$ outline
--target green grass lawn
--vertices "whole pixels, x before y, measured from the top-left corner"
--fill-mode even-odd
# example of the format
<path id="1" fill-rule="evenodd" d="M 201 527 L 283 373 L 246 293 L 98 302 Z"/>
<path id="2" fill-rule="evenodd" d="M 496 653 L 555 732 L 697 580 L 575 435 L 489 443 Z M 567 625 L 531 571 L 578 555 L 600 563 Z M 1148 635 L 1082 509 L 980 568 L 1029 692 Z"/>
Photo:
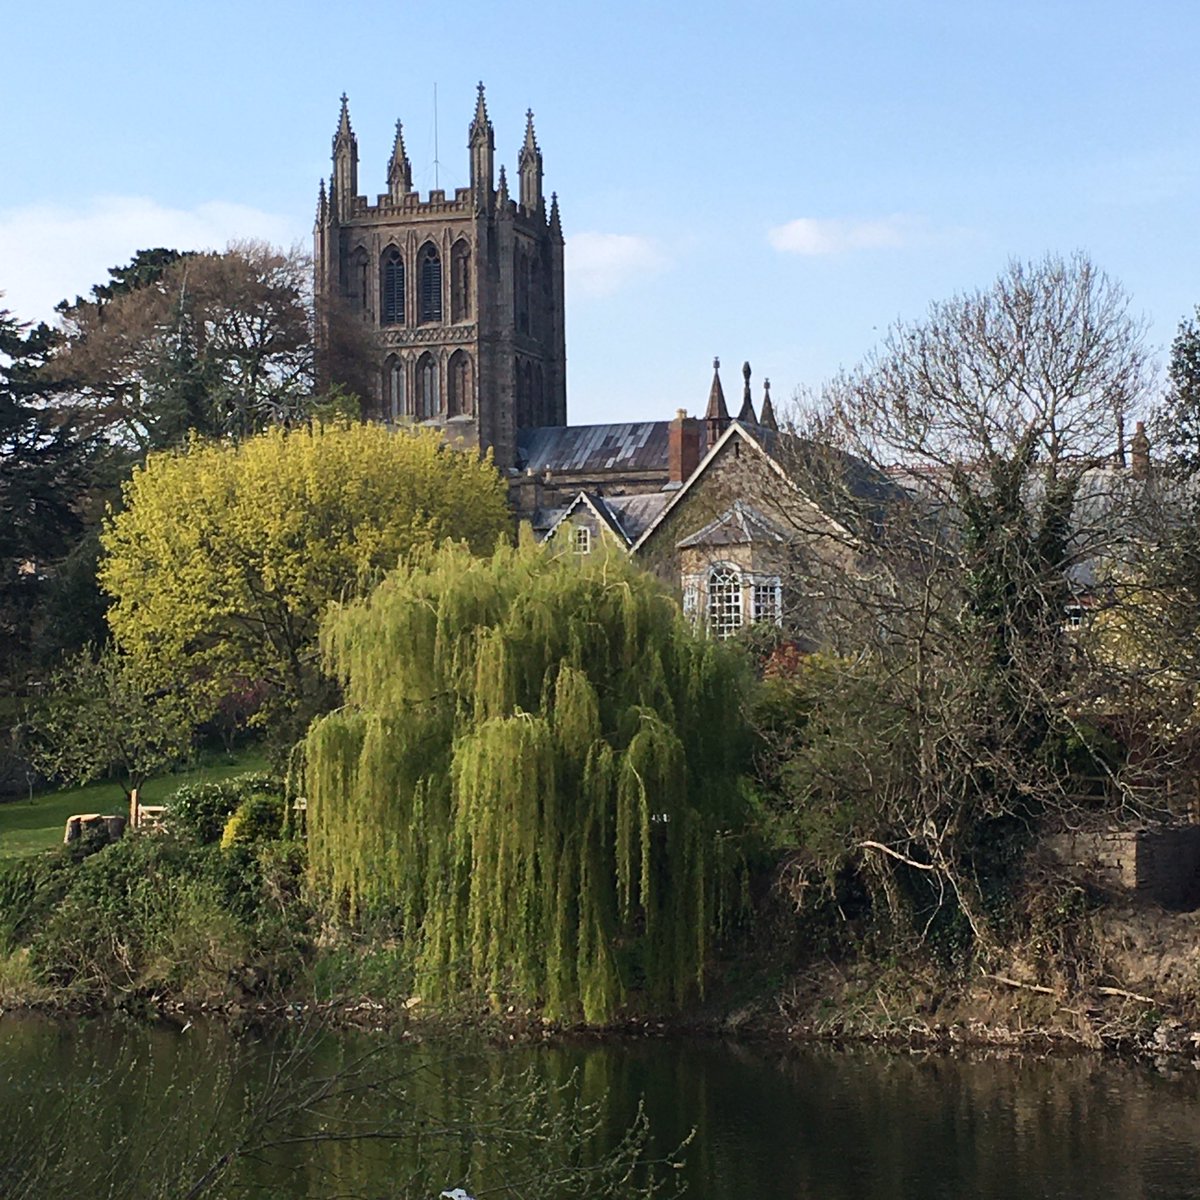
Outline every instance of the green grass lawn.
<path id="1" fill-rule="evenodd" d="M 121 786 L 115 782 L 102 782 L 81 787 L 35 795 L 32 800 L 17 800 L 0 803 L 0 858 L 13 857 L 62 844 L 67 817 L 80 813 L 128 814 L 128 804 Z M 266 769 L 266 761 L 257 748 L 251 748 L 233 759 L 220 758 L 211 763 L 150 780 L 139 790 L 140 801 L 149 804 L 160 804 L 182 784 L 203 781 L 221 781 L 234 775 Z"/>

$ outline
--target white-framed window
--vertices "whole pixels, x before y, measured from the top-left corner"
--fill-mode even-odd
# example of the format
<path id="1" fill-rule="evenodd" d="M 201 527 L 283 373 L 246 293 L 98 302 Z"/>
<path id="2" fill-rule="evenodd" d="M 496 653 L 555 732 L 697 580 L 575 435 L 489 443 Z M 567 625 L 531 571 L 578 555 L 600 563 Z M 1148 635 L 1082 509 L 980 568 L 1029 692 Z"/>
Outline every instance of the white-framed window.
<path id="1" fill-rule="evenodd" d="M 1077 603 L 1071 603 L 1066 606 L 1064 616 L 1064 620 L 1063 624 L 1066 629 L 1078 629 L 1082 627 L 1084 623 L 1084 610 L 1082 605 Z"/>
<path id="2" fill-rule="evenodd" d="M 737 567 L 725 564 L 716 564 L 709 570 L 707 582 L 707 604 L 709 629 L 713 635 L 719 638 L 726 638 L 734 634 L 742 627 L 744 619 L 743 604 L 743 586 L 741 572 Z"/>
<path id="3" fill-rule="evenodd" d="M 592 530 L 586 526 L 578 525 L 573 527 L 572 538 L 572 549 L 575 554 L 584 555 L 591 553 L 592 543 Z"/>
<path id="4" fill-rule="evenodd" d="M 752 583 L 752 620 L 756 623 L 762 622 L 777 625 L 781 625 L 782 609 L 781 581 L 775 577 L 758 577 Z"/>
<path id="5" fill-rule="evenodd" d="M 700 581 L 696 576 L 684 576 L 682 583 L 682 610 L 685 617 L 694 623 L 697 619 L 699 610 Z"/>

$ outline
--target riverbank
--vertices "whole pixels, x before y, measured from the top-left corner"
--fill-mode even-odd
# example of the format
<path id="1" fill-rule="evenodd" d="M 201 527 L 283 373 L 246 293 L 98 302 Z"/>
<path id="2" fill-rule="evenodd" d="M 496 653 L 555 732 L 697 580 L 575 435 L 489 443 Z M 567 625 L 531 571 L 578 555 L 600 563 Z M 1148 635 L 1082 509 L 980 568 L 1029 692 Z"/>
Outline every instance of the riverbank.
<path id="1" fill-rule="evenodd" d="M 1200 916 L 1114 906 L 1093 931 L 1108 948 L 1109 965 L 1123 964 L 1129 973 L 1122 977 L 1094 972 L 1086 982 L 1047 984 L 1033 980 L 1030 964 L 1013 957 L 992 971 L 976 964 L 962 971 L 939 970 L 925 958 L 882 963 L 866 958 L 815 962 L 785 977 L 778 986 L 747 987 L 714 978 L 707 1000 L 671 1017 L 644 1013 L 602 1027 L 546 1020 L 536 1009 L 514 1004 L 497 1007 L 464 998 L 459 1006 L 434 1008 L 400 988 L 350 989 L 319 996 L 312 991 L 314 978 L 329 978 L 328 963 L 318 959 L 292 989 L 263 995 L 264 974 L 250 966 L 229 979 L 224 997 L 196 1001 L 166 992 L 134 989 L 101 1000 L 39 985 L 28 971 L 0 969 L 0 1008 L 88 1017 L 115 1009 L 141 1020 L 185 1026 L 198 1019 L 218 1019 L 235 1029 L 255 1025 L 312 1024 L 336 1030 L 385 1031 L 415 1040 L 470 1037 L 488 1044 L 532 1043 L 570 1039 L 699 1036 L 784 1044 L 876 1045 L 902 1050 L 1050 1053 L 1102 1052 L 1200 1064 L 1200 990 L 1190 984 L 1200 953 Z M 373 948 L 359 945 L 359 956 L 370 960 Z"/>

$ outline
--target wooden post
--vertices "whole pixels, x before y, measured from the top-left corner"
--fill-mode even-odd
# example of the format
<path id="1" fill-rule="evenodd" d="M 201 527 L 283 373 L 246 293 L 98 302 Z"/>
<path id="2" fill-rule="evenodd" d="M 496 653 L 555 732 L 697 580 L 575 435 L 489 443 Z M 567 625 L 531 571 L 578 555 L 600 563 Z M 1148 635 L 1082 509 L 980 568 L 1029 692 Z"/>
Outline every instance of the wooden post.
<path id="1" fill-rule="evenodd" d="M 132 830 L 138 829 L 140 823 L 139 816 L 139 808 L 138 789 L 134 788 L 131 792 L 130 797 L 130 814 L 129 825 Z"/>

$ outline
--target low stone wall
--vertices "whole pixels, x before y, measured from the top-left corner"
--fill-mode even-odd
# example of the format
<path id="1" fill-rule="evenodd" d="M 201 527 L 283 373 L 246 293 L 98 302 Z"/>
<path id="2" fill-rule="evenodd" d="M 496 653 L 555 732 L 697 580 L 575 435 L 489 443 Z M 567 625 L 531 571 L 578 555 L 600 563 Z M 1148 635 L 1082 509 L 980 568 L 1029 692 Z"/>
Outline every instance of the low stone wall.
<path id="1" fill-rule="evenodd" d="M 1064 864 L 1083 869 L 1101 885 L 1116 891 L 1131 893 L 1174 910 L 1189 911 L 1200 908 L 1200 825 L 1181 825 L 1132 830 L 1071 833 L 1053 836 L 1045 843 L 1051 855 Z"/>

